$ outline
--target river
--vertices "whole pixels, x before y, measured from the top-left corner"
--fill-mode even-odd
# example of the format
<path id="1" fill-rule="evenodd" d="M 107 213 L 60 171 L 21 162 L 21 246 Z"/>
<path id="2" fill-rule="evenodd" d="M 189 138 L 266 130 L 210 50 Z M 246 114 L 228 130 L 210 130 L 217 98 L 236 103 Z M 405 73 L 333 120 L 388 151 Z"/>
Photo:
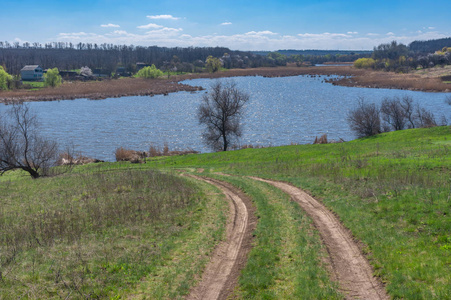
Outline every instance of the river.
<path id="1" fill-rule="evenodd" d="M 194 93 L 180 92 L 167 95 L 150 96 L 138 96 L 97 100 L 82 99 L 47 102 L 33 102 L 29 104 L 36 113 L 40 121 L 40 129 L 43 135 L 57 140 L 62 147 L 71 144 L 84 155 L 108 161 L 114 161 L 115 148 L 122 147 L 135 150 L 148 151 L 150 144 L 162 148 L 166 142 L 171 150 L 180 150 L 191 149 L 203 152 L 210 152 L 202 143 L 201 134 L 202 129 L 195 116 L 204 91 Z M 250 100 L 246 107 L 246 113 L 243 119 L 244 133 L 240 143 L 267 146 L 275 146 L 293 143 L 312 143 L 316 136 L 327 134 L 329 139 L 338 139 L 351 140 L 355 138 L 346 121 L 347 112 L 355 106 L 358 98 L 362 97 L 369 102 L 380 103 L 385 97 L 410 96 L 422 106 L 433 112 L 439 121 L 444 114 L 451 123 L 451 106 L 445 103 L 445 97 L 451 93 L 431 93 L 386 89 L 374 89 L 336 86 L 325 82 L 326 76 L 303 76 L 268 78 L 257 77 L 240 77 L 219 79 L 227 81 L 233 80 L 241 90 L 250 94 Z M 182 83 L 208 88 L 218 79 L 193 79 Z M 5 109 L 5 105 L 1 104 L 0 111 Z"/>

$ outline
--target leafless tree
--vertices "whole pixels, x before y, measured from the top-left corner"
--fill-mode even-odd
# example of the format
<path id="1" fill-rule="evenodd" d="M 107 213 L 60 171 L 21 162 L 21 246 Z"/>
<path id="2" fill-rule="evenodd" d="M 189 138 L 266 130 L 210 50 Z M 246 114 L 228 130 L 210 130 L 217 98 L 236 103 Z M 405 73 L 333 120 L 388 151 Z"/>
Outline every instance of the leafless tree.
<path id="1" fill-rule="evenodd" d="M 391 126 L 393 130 L 401 130 L 405 129 L 406 125 L 406 112 L 401 103 L 401 100 L 396 97 L 392 99 L 386 98 L 384 99 L 381 105 L 381 109 L 382 118 L 385 122 Z"/>
<path id="2" fill-rule="evenodd" d="M 380 133 L 381 131 L 380 113 L 379 110 L 374 103 L 369 104 L 365 102 L 363 98 L 359 98 L 358 102 L 357 107 L 349 112 L 347 118 L 348 123 L 351 129 L 358 137 L 362 137 L 371 136 Z"/>
<path id="3" fill-rule="evenodd" d="M 243 113 L 243 107 L 249 99 L 249 95 L 241 91 L 237 88 L 235 83 L 230 82 L 225 84 L 218 82 L 212 86 L 212 90 L 207 94 L 203 96 L 202 102 L 198 111 L 198 119 L 200 124 L 205 126 L 203 137 L 206 144 L 216 151 L 226 151 L 233 141 L 241 136 L 242 132 L 242 127 L 240 123 Z"/>
<path id="4" fill-rule="evenodd" d="M 437 122 L 436 122 L 434 114 L 417 104 L 415 108 L 415 118 L 417 126 L 421 128 L 426 127 L 430 127 L 437 126 Z"/>
<path id="5" fill-rule="evenodd" d="M 10 170 L 20 169 L 29 173 L 32 178 L 36 178 L 46 174 L 49 169 L 56 162 L 57 150 L 57 146 L 56 142 L 44 139 L 39 135 L 37 117 L 30 109 L 27 104 L 20 103 L 18 104 L 13 104 L 11 108 L 0 116 L 0 175 Z"/>
<path id="6" fill-rule="evenodd" d="M 414 109 L 414 104 L 413 99 L 409 96 L 404 96 L 400 101 L 400 105 L 403 110 L 404 110 L 404 114 L 406 121 L 408 124 L 408 128 L 415 128 L 416 126 L 415 122 Z"/>

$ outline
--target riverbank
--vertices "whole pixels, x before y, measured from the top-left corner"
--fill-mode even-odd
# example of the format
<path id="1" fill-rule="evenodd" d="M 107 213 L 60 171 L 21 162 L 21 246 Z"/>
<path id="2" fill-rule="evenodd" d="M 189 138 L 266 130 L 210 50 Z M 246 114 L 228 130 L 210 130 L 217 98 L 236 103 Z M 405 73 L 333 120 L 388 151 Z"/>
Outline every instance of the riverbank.
<path id="1" fill-rule="evenodd" d="M 356 69 L 351 66 L 293 67 L 289 67 L 242 69 L 235 69 L 212 73 L 205 73 L 178 75 L 167 78 L 154 79 L 128 78 L 115 79 L 92 82 L 66 82 L 58 88 L 45 88 L 38 90 L 17 90 L 0 92 L 0 102 L 21 101 L 46 101 L 74 99 L 82 98 L 97 99 L 114 98 L 128 96 L 148 96 L 185 91 L 189 92 L 202 90 L 202 87 L 195 87 L 179 83 L 185 80 L 201 78 L 216 78 L 246 76 L 281 77 L 304 75 L 337 75 L 343 77 L 330 82 L 335 85 L 354 87 L 400 89 L 431 92 L 451 92 L 451 84 L 442 82 L 439 77 L 426 77 L 419 74 L 399 74 L 388 72 Z"/>

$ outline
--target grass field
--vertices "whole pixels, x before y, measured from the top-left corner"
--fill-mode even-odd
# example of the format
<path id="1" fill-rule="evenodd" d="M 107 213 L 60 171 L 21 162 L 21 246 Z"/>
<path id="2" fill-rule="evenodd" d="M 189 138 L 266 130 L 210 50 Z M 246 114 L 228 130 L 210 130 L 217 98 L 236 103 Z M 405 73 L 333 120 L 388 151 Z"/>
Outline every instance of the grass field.
<path id="1" fill-rule="evenodd" d="M 223 235 L 225 219 L 226 202 L 221 200 L 222 195 L 210 186 L 191 182 L 193 180 L 149 170 L 122 170 L 118 172 L 86 172 L 36 180 L 10 175 L 2 178 L 1 184 L 0 229 L 1 234 L 0 245 L 0 299 L 53 299 L 119 298 L 132 295 L 142 298 L 178 298 L 188 293 L 190 286 L 199 278 L 213 248 Z"/>
<path id="2" fill-rule="evenodd" d="M 0 178 L 0 233 L 1 273 L 0 299 L 24 297 L 36 300 L 43 295 L 47 298 L 84 298 L 88 297 L 154 299 L 179 298 L 186 294 L 199 277 L 214 246 L 223 237 L 226 203 L 216 189 L 204 183 L 176 175 L 179 169 L 192 172 L 202 169 L 201 175 L 227 181 L 243 190 L 255 204 L 258 221 L 253 246 L 233 296 L 242 299 L 340 299 L 336 284 L 330 281 L 324 259 L 326 252 L 311 221 L 289 197 L 271 186 L 249 179 L 249 175 L 289 182 L 308 191 L 336 213 L 345 226 L 350 229 L 393 299 L 450 299 L 451 292 L 451 128 L 446 126 L 393 132 L 340 144 L 300 145 L 149 159 L 146 164 L 108 163 L 81 166 L 62 176 L 32 180 L 15 171 Z M 228 173 L 236 176 L 223 176 L 218 172 Z"/>
<path id="3" fill-rule="evenodd" d="M 155 167 L 164 168 L 201 167 L 213 172 L 217 171 L 240 175 L 250 175 L 286 181 L 309 191 L 334 211 L 360 242 L 377 274 L 385 282 L 389 293 L 393 298 L 416 299 L 451 299 L 451 128 L 446 126 L 426 129 L 417 129 L 394 132 L 340 144 L 290 146 L 261 149 L 254 149 L 151 160 Z"/>

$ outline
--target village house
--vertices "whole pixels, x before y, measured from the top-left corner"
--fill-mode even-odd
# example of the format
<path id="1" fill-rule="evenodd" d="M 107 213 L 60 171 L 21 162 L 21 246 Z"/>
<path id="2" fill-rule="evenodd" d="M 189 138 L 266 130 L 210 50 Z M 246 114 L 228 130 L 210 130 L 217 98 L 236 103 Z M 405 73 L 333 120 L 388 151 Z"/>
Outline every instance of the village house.
<path id="1" fill-rule="evenodd" d="M 39 81 L 43 79 L 43 75 L 44 71 L 39 65 L 27 65 L 22 68 L 20 72 L 21 74 L 21 79 L 24 81 Z"/>

